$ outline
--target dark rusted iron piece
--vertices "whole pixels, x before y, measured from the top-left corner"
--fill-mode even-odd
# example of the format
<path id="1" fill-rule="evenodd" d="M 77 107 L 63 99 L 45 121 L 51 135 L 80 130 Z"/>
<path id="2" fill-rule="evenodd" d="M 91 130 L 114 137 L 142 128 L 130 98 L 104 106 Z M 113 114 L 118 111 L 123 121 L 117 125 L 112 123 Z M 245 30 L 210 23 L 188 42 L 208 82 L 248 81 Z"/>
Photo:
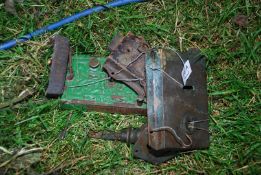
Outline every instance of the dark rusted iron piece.
<path id="1" fill-rule="evenodd" d="M 111 77 L 115 80 L 120 81 L 124 83 L 133 89 L 138 95 L 138 101 L 143 101 L 146 95 L 146 91 L 145 68 L 145 54 L 149 47 L 145 40 L 141 37 L 136 36 L 129 32 L 124 38 L 119 34 L 115 36 L 113 40 L 109 46 L 111 53 L 107 59 L 103 67 L 106 71 L 110 77 Z"/>
<path id="2" fill-rule="evenodd" d="M 46 97 L 51 98 L 57 98 L 62 95 L 64 87 L 66 76 L 67 67 L 69 55 L 70 55 L 70 50 L 69 41 L 67 38 L 58 35 L 53 38 L 54 42 L 54 53 L 52 59 L 51 72 L 50 70 L 48 89 L 47 87 L 46 93 Z"/>
<path id="3" fill-rule="evenodd" d="M 155 151 L 174 150 L 179 151 L 207 148 L 209 145 L 208 120 L 208 108 L 207 87 L 205 67 L 204 57 L 200 53 L 199 49 L 191 49 L 187 52 L 181 53 L 171 50 L 160 49 L 147 54 L 146 65 L 147 87 L 148 133 L 148 146 Z M 191 65 L 192 73 L 189 78 L 186 85 L 181 87 L 178 82 L 182 82 L 181 73 L 184 66 L 183 63 L 187 61 L 188 59 Z"/>

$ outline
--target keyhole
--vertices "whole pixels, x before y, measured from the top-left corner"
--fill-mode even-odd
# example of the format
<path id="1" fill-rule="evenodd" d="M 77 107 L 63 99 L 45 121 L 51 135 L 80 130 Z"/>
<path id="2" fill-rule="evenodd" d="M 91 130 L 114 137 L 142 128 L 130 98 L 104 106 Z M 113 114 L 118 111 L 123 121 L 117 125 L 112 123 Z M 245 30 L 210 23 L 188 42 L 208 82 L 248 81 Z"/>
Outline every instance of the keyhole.
<path id="1" fill-rule="evenodd" d="M 183 89 L 186 90 L 193 90 L 195 88 L 192 86 L 183 86 Z"/>

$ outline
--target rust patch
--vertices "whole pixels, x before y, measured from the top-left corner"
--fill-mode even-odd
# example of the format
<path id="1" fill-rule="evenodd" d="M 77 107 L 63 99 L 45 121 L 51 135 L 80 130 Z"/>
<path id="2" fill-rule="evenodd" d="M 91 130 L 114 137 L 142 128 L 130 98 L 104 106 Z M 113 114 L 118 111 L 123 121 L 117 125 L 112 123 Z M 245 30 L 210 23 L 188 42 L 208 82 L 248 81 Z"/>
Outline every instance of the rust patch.
<path id="1" fill-rule="evenodd" d="M 112 99 L 118 100 L 122 100 L 123 97 L 122 96 L 112 95 L 112 97 L 111 95 Z"/>
<path id="2" fill-rule="evenodd" d="M 109 47 L 111 53 L 108 57 L 103 68 L 105 69 L 109 76 L 116 80 L 124 83 L 134 90 L 138 94 L 138 98 L 141 102 L 144 100 L 146 93 L 145 69 L 145 54 L 149 47 L 145 41 L 143 37 L 136 36 L 130 32 L 126 36 L 122 37 L 121 35 L 116 35 L 112 41 Z"/>
<path id="3" fill-rule="evenodd" d="M 69 71 L 69 76 L 66 77 L 66 80 L 71 81 L 73 78 L 74 77 L 72 65 L 72 50 L 70 47 L 69 57 L 69 61 L 68 65 Z"/>
<path id="4" fill-rule="evenodd" d="M 113 81 L 108 81 L 107 85 L 109 86 L 107 87 L 111 87 L 115 86 L 115 82 Z"/>
<path id="5" fill-rule="evenodd" d="M 111 113 L 130 114 L 137 114 L 141 115 L 146 116 L 147 112 L 146 108 L 141 108 L 137 105 L 126 103 L 115 103 L 111 105 L 107 104 L 97 103 L 95 101 L 77 100 L 72 100 L 70 101 L 62 101 L 62 103 L 67 104 L 77 105 L 77 104 L 81 105 L 85 105 L 88 112 L 89 111 L 106 112 Z"/>
<path id="6" fill-rule="evenodd" d="M 97 58 L 93 57 L 90 59 L 89 66 L 92 68 L 97 68 L 100 64 Z"/>

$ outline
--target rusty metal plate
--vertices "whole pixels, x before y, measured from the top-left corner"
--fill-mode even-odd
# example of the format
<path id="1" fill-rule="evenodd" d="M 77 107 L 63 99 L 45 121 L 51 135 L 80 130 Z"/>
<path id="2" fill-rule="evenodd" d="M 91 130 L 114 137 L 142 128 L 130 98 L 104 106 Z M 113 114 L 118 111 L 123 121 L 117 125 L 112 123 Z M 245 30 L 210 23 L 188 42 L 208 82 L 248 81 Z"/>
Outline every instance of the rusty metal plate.
<path id="1" fill-rule="evenodd" d="M 208 108 L 207 87 L 204 57 L 200 53 L 199 49 L 191 49 L 183 54 L 173 50 L 159 49 L 157 50 L 152 50 L 150 54 L 147 54 L 146 61 L 147 91 L 147 100 L 148 132 L 148 145 L 151 149 L 159 151 L 171 149 L 174 150 L 186 150 L 206 148 L 209 144 L 208 119 Z M 183 84 L 181 74 L 184 64 L 188 59 L 191 65 L 192 72 L 185 87 Z"/>

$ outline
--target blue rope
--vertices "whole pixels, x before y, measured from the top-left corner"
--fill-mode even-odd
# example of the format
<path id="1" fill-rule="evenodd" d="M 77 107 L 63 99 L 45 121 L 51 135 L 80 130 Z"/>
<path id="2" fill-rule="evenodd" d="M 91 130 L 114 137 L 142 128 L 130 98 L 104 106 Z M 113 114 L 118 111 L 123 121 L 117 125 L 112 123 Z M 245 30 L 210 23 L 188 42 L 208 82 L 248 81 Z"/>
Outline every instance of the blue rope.
<path id="1" fill-rule="evenodd" d="M 81 18 L 89 15 L 93 13 L 102 11 L 106 9 L 111 8 L 117 7 L 125 5 L 132 3 L 137 3 L 146 1 L 144 0 L 115 0 L 115 1 L 108 3 L 109 4 L 94 7 L 75 14 L 71 16 L 65 18 L 57 22 L 46 26 L 26 35 L 19 38 L 8 41 L 1 44 L 0 45 L 0 50 L 5 50 L 14 47 L 16 44 L 25 42 L 33 38 L 42 34 L 56 29 L 59 28 L 64 25 L 75 21 Z"/>

